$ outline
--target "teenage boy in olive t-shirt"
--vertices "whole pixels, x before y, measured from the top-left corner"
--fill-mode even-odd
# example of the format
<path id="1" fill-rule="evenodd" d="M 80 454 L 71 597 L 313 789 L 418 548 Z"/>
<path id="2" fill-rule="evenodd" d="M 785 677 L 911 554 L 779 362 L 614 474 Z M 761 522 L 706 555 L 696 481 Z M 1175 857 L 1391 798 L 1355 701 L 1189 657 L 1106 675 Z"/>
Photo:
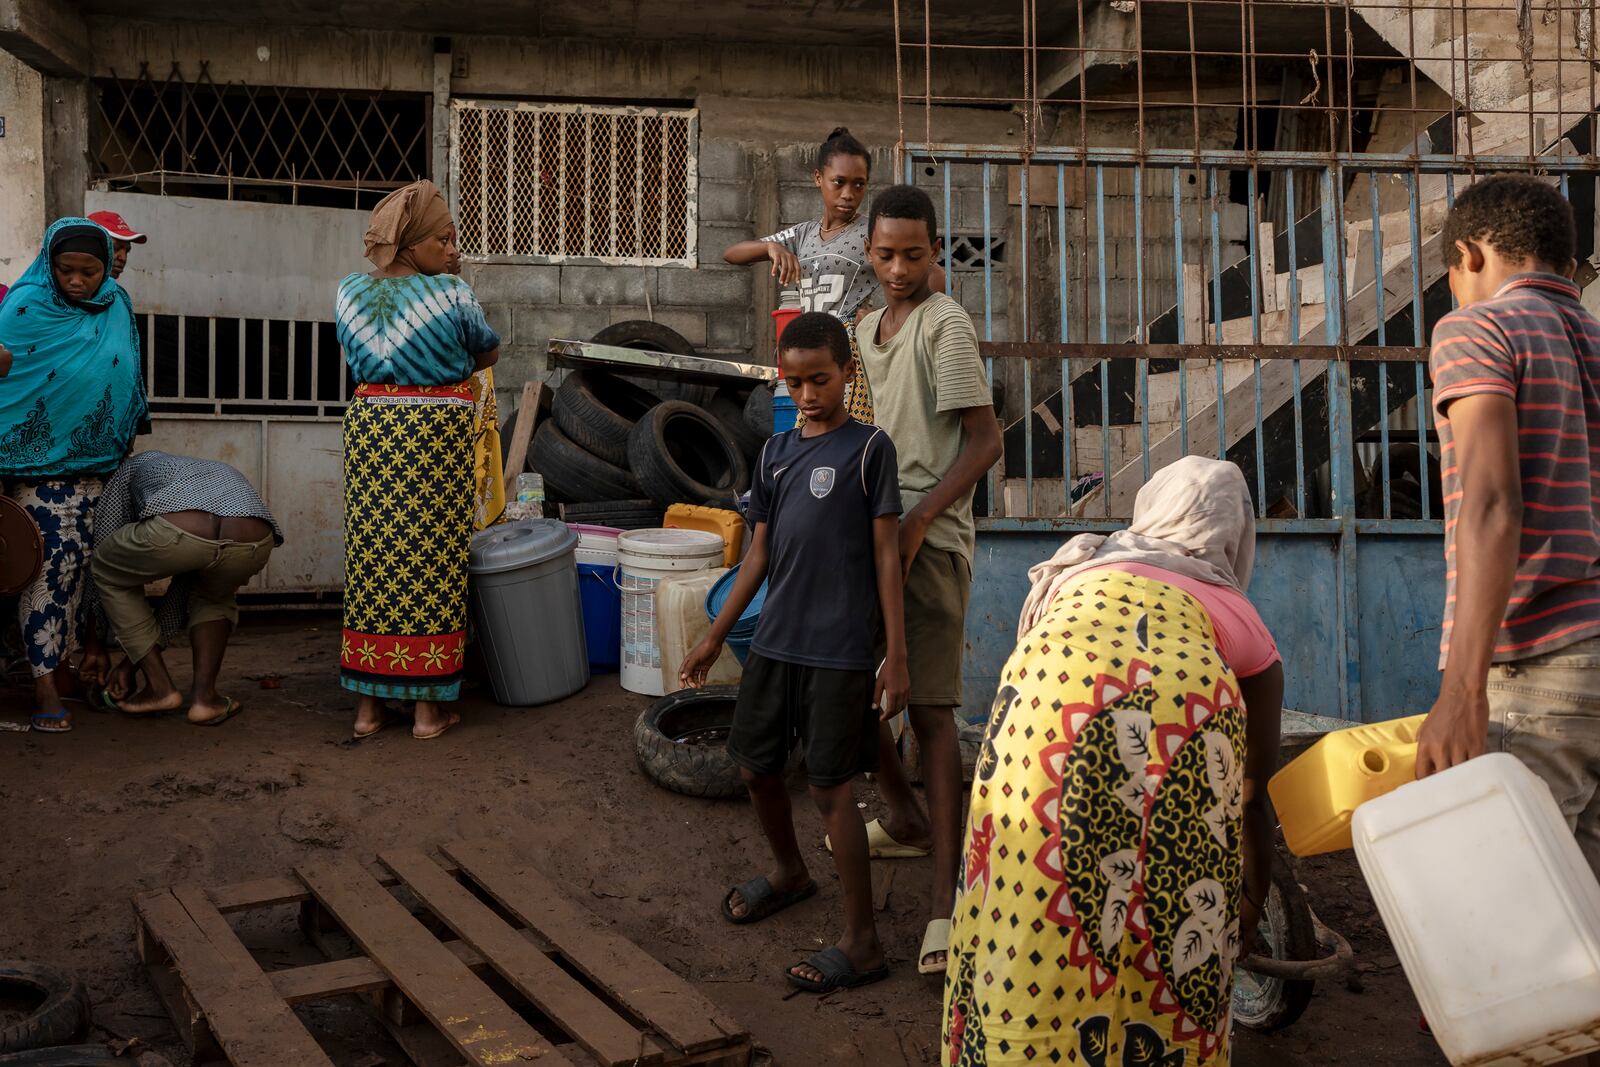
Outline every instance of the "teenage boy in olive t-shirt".
<path id="1" fill-rule="evenodd" d="M 905 579 L 905 628 L 910 679 L 909 718 L 920 749 L 929 810 L 924 815 L 898 761 L 887 724 L 880 731 L 879 792 L 890 811 L 882 822 L 869 826 L 869 841 L 878 855 L 902 855 L 933 849 L 935 872 L 928 927 L 917 964 L 923 974 L 944 972 L 957 876 L 961 823 L 961 768 L 954 710 L 960 706 L 965 616 L 970 591 L 975 532 L 972 514 L 973 489 L 1002 455 L 1002 440 L 972 321 L 956 301 L 932 289 L 929 279 L 938 259 L 937 221 L 932 201 L 923 191 L 904 185 L 887 188 L 873 200 L 868 221 L 868 256 L 881 284 L 885 307 L 867 316 L 857 329 L 858 346 L 872 392 L 876 420 L 897 446 L 900 491 L 906 510 L 900 523 L 900 547 Z"/>

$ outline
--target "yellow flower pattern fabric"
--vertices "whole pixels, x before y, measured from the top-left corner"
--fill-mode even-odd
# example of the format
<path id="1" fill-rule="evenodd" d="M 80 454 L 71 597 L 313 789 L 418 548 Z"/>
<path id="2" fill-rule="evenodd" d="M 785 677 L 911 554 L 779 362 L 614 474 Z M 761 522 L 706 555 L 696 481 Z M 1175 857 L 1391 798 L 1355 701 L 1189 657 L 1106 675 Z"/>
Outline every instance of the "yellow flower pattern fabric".
<path id="1" fill-rule="evenodd" d="M 1227 1067 L 1230 1059 L 1230 997 L 1239 933 L 1245 711 L 1235 678 L 1218 652 L 1211 620 L 1197 600 L 1167 584 L 1109 569 L 1088 572 L 1057 596 L 1041 622 L 1018 644 L 1004 670 L 975 775 L 945 986 L 943 1063 L 956 1067 L 1057 1063 L 1104 1067 Z"/>
<path id="2" fill-rule="evenodd" d="M 458 696 L 464 660 L 467 622 L 467 568 L 475 499 L 472 458 L 475 406 L 469 385 L 445 387 L 361 386 L 344 417 L 346 572 L 340 684 L 362 694 L 416 700 L 453 700 Z"/>
<path id="3" fill-rule="evenodd" d="M 475 494 L 473 524 L 475 531 L 504 522 L 506 501 L 501 439 L 492 367 L 475 373 L 470 380 L 474 404 L 473 457 L 473 473 Z"/>

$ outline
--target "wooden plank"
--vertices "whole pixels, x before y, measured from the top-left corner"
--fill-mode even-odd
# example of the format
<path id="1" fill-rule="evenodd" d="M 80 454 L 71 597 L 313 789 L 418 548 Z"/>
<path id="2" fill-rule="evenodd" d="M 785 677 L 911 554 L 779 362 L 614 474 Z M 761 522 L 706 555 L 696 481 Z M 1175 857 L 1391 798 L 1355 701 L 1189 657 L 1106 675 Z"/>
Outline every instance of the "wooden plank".
<path id="1" fill-rule="evenodd" d="M 511 501 L 515 499 L 516 476 L 524 470 L 529 446 L 538 418 L 543 390 L 542 382 L 532 381 L 524 384 L 517 410 L 509 449 L 503 466 L 506 498 Z"/>
<path id="2" fill-rule="evenodd" d="M 568 1063 L 450 951 L 430 935 L 396 899 L 353 860 L 338 856 L 296 868 L 296 873 L 342 928 L 470 1063 L 477 1065 L 504 1064 L 523 1059 L 542 1059 L 550 1063 Z"/>
<path id="3" fill-rule="evenodd" d="M 480 840 L 446 844 L 439 849 L 506 910 L 541 935 L 575 967 L 682 1051 L 695 1052 L 731 1043 L 748 1035 L 694 988 L 627 939 L 603 929 L 595 915 L 572 903 L 561 889 L 533 867 L 512 860 L 501 843 Z"/>
<path id="4" fill-rule="evenodd" d="M 267 972 L 267 976 L 278 996 L 291 1005 L 306 1001 L 353 993 L 363 993 L 390 987 L 392 983 L 388 976 L 368 958 L 364 956 Z"/>
<path id="5" fill-rule="evenodd" d="M 331 1062 L 274 989 L 246 949 L 197 886 L 142 894 L 136 898 L 136 908 L 152 934 L 170 954 L 184 986 L 234 1067 L 275 1067 L 284 1063 L 333 1066 Z"/>
<path id="6" fill-rule="evenodd" d="M 659 1063 L 663 1057 L 660 1048 L 652 1050 L 636 1028 L 572 978 L 417 848 L 383 852 L 378 857 L 447 927 L 489 961 L 490 966 L 559 1027 L 603 1063 L 614 1066 Z"/>

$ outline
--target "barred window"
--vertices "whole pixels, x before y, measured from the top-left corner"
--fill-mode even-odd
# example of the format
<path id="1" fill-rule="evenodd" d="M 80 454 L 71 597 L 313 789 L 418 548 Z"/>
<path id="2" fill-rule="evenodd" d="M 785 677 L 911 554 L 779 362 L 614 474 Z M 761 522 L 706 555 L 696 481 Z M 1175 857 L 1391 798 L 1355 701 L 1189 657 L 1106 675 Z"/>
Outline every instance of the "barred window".
<path id="1" fill-rule="evenodd" d="M 495 260 L 590 259 L 601 262 L 694 264 L 696 252 L 696 110 L 457 100 L 452 102 L 452 159 L 461 250 L 465 255 Z"/>
<path id="2" fill-rule="evenodd" d="M 419 93 L 304 88 L 214 82 L 204 62 L 191 79 L 175 64 L 166 77 L 153 76 L 147 66 L 134 79 L 102 78 L 93 81 L 92 178 L 117 190 L 317 206 L 368 208 L 393 189 L 430 174 L 430 97 Z"/>

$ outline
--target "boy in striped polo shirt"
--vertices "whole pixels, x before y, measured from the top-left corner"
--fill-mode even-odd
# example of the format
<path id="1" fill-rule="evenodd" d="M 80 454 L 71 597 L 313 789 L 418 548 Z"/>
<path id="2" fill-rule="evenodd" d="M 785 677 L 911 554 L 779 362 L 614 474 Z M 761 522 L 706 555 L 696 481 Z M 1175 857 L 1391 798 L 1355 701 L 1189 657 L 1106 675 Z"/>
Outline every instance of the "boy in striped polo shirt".
<path id="1" fill-rule="evenodd" d="M 1505 175 L 1481 181 L 1459 195 L 1442 232 L 1451 289 L 1461 307 L 1436 325 L 1430 357 L 1444 491 L 1447 588 L 1441 644 L 1442 689 L 1420 733 L 1417 772 L 1421 778 L 1493 749 L 1512 752 L 1549 784 L 1591 864 L 1600 874 L 1600 514 L 1600 322 L 1581 306 L 1574 283 L 1575 225 L 1570 206 L 1547 180 Z"/>

